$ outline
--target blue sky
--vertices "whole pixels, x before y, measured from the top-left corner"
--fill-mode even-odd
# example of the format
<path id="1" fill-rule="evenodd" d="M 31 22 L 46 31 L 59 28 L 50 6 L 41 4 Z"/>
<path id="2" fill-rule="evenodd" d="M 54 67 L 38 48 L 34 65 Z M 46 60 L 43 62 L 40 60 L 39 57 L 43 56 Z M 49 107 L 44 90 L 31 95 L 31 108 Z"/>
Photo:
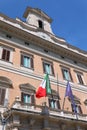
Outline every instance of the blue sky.
<path id="1" fill-rule="evenodd" d="M 26 7 L 31 6 L 29 7 L 39 8 L 45 12 L 47 14 L 53 19 L 52 25 L 52 29 L 55 35 L 63 38 L 70 44 L 75 46 L 83 50 L 87 51 L 87 0 L 0 0 L 0 13 L 2 13 L 10 17 L 15 19 L 17 17 L 21 19 L 22 19 L 23 14 L 26 8 Z"/>

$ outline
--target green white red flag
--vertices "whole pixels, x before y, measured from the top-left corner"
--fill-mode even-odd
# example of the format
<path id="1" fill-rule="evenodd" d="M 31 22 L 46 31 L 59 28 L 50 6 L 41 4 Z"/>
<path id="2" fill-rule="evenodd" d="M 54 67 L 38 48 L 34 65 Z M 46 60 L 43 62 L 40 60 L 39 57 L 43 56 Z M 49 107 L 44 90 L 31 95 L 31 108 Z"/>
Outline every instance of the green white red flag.
<path id="1" fill-rule="evenodd" d="M 39 87 L 36 93 L 36 97 L 38 98 L 45 97 L 48 95 L 46 94 L 51 94 L 51 88 L 50 83 L 49 76 L 50 75 L 46 74 Z"/>

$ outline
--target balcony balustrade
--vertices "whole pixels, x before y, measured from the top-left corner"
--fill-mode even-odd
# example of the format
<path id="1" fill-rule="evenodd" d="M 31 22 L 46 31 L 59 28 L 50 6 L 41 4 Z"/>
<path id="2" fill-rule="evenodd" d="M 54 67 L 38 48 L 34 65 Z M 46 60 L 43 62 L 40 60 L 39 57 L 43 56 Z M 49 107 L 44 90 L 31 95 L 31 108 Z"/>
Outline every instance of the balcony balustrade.
<path id="1" fill-rule="evenodd" d="M 85 114 L 76 114 L 72 112 L 59 109 L 52 109 L 48 107 L 47 108 L 46 104 L 41 106 L 41 105 L 30 104 L 28 103 L 23 103 L 20 101 L 15 101 L 12 106 L 11 109 L 16 109 L 17 110 L 31 112 L 33 115 L 33 113 L 40 114 L 41 114 L 43 107 L 45 107 L 46 106 L 48 111 L 49 112 L 49 116 L 57 117 L 62 118 L 70 119 L 73 120 L 77 120 L 77 119 L 81 121 L 87 121 L 87 115 Z"/>

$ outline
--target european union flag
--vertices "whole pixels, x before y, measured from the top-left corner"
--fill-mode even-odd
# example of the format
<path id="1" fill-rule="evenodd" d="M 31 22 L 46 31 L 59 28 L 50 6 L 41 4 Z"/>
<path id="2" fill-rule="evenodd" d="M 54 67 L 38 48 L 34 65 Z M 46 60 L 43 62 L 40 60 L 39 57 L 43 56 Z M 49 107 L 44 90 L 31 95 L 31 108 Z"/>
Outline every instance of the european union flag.
<path id="1" fill-rule="evenodd" d="M 71 99 L 73 99 L 73 96 L 70 84 L 69 83 L 68 81 L 66 89 L 65 98 L 67 96 Z"/>
<path id="2" fill-rule="evenodd" d="M 76 106 L 74 101 L 74 97 L 72 91 L 69 81 L 68 81 L 66 89 L 65 97 L 68 96 L 71 100 L 74 111 L 75 114 L 77 114 Z"/>

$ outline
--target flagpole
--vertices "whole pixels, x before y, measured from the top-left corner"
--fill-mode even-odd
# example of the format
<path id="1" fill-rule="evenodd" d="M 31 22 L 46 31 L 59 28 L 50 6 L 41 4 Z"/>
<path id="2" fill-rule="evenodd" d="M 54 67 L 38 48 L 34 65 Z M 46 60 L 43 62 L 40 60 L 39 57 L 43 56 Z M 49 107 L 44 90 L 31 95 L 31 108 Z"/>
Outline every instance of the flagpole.
<path id="1" fill-rule="evenodd" d="M 65 99 L 65 95 L 64 98 L 62 107 L 62 111 L 64 111 Z M 67 82 L 68 82 L 68 81 L 67 80 Z"/>
<path id="2" fill-rule="evenodd" d="M 62 111 L 64 111 L 65 100 L 65 96 L 64 98 L 62 107 Z"/>
<path id="3" fill-rule="evenodd" d="M 58 72 L 57 75 L 57 92 L 59 98 L 59 90 L 58 79 Z"/>

